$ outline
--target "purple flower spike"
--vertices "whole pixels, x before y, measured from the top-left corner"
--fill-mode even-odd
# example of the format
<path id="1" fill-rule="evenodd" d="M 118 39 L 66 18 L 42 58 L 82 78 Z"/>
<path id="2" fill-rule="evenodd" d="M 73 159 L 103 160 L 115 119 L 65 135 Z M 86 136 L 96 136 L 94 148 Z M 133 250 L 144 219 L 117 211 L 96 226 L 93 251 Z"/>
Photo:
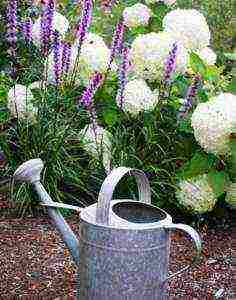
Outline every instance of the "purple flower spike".
<path id="1" fill-rule="evenodd" d="M 112 61 L 113 61 L 114 57 L 122 51 L 123 45 L 123 39 L 125 28 L 123 21 L 119 21 L 116 26 L 116 28 L 114 32 L 111 47 L 111 51 L 109 65 L 109 69 L 110 69 Z"/>
<path id="2" fill-rule="evenodd" d="M 179 110 L 178 117 L 178 119 L 184 118 L 188 113 L 192 107 L 193 105 L 193 101 L 197 93 L 197 89 L 198 90 L 201 78 L 199 75 L 196 75 L 193 80 L 192 84 L 189 86 L 186 97 L 183 101 L 182 105 Z"/>
<path id="3" fill-rule="evenodd" d="M 53 34 L 53 53 L 54 71 L 54 75 L 55 85 L 57 85 L 58 86 L 60 82 L 61 69 L 60 52 L 60 48 L 59 33 L 56 31 L 54 31 Z"/>
<path id="4" fill-rule="evenodd" d="M 21 27 L 24 38 L 25 38 L 26 42 L 30 42 L 32 39 L 32 27 L 33 23 L 31 18 L 27 18 L 23 23 L 22 21 Z"/>
<path id="5" fill-rule="evenodd" d="M 88 29 L 92 19 L 92 0 L 83 0 L 82 13 L 81 19 L 76 32 L 76 37 L 78 40 L 78 48 L 81 48 L 81 45 L 83 41 L 84 40 Z"/>
<path id="6" fill-rule="evenodd" d="M 92 105 L 93 96 L 101 84 L 103 79 L 103 75 L 100 73 L 95 73 L 90 80 L 89 84 L 85 90 L 79 102 L 85 107 L 88 109 L 91 109 Z"/>
<path id="7" fill-rule="evenodd" d="M 62 46 L 62 65 L 61 69 L 63 70 L 61 70 L 65 75 L 69 70 L 70 66 L 71 52 L 71 45 L 68 43 L 64 42 Z"/>
<path id="8" fill-rule="evenodd" d="M 122 52 L 122 61 L 120 65 L 119 66 L 119 86 L 116 99 L 117 104 L 122 110 L 124 98 L 124 92 L 125 86 L 127 82 L 127 74 L 129 67 L 129 49 L 125 47 Z"/>
<path id="9" fill-rule="evenodd" d="M 54 12 L 54 6 L 55 8 L 54 0 L 49 0 L 44 9 L 41 18 L 41 42 L 42 52 L 45 54 L 47 54 L 49 50 L 50 40 L 51 42 L 52 28 L 52 24 Z"/>
<path id="10" fill-rule="evenodd" d="M 8 1 L 7 10 L 7 40 L 9 44 L 10 47 L 9 52 L 13 57 L 16 57 L 16 52 L 17 34 L 17 0 L 10 0 Z"/>
<path id="11" fill-rule="evenodd" d="M 178 47 L 177 43 L 174 43 L 172 48 L 165 62 L 164 73 L 164 83 L 169 84 L 170 82 L 171 76 L 175 69 L 176 65 L 176 60 Z"/>

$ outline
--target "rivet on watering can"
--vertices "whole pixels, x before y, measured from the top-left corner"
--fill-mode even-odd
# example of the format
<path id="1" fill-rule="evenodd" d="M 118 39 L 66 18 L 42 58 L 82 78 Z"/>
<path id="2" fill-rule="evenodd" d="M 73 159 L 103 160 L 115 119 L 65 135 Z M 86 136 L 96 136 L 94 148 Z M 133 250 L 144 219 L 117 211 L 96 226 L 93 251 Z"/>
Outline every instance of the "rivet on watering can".
<path id="1" fill-rule="evenodd" d="M 116 168 L 109 174 L 103 183 L 99 194 L 97 203 L 81 210 L 80 216 L 79 241 L 74 234 L 60 213 L 57 208 L 64 205 L 53 202 L 40 182 L 40 173 L 43 167 L 41 159 L 33 159 L 20 166 L 14 174 L 15 179 L 32 183 L 41 200 L 48 208 L 48 212 L 66 244 L 78 268 L 78 292 L 77 299 L 84 300 L 162 300 L 168 299 L 165 282 L 168 280 L 186 270 L 196 262 L 201 252 L 201 241 L 197 232 L 188 225 L 180 224 L 173 224 L 171 216 L 161 209 L 151 205 L 151 191 L 148 180 L 144 173 L 139 170 L 123 167 Z M 180 229 L 187 233 L 195 243 L 196 252 L 191 264 L 183 268 L 174 274 L 168 275 L 168 265 L 170 250 L 170 230 Z M 111 199 L 117 183 L 126 175 L 134 176 L 138 185 L 139 201 L 127 199 L 117 200 Z M 79 209 L 72 206 L 68 209 Z"/>

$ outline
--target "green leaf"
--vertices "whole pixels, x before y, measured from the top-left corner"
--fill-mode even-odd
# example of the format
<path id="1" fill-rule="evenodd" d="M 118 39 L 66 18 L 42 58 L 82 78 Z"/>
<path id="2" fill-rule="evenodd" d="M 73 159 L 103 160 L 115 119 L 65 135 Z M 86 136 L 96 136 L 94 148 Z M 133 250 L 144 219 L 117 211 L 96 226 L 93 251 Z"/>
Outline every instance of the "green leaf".
<path id="1" fill-rule="evenodd" d="M 236 94 L 236 77 L 233 77 L 230 83 L 227 88 L 227 91 L 232 93 Z"/>
<path id="2" fill-rule="evenodd" d="M 112 126 L 116 123 L 118 119 L 118 115 L 116 110 L 112 109 L 107 109 L 103 114 L 104 121 L 105 121 L 108 126 Z"/>
<path id="3" fill-rule="evenodd" d="M 180 170 L 179 172 L 179 176 L 178 177 L 185 179 L 197 176 L 203 174 L 207 173 L 210 171 L 214 164 L 215 160 L 215 158 L 210 155 L 210 156 L 203 152 L 197 152 L 192 158 L 192 159 L 185 164 L 184 165 Z"/>
<path id="4" fill-rule="evenodd" d="M 231 60 L 236 61 L 236 53 L 224 53 L 224 55 L 227 59 Z"/>
<path id="5" fill-rule="evenodd" d="M 211 65 L 213 66 L 207 66 L 204 75 L 203 73 L 203 77 L 205 80 L 212 81 L 216 81 L 218 80 L 220 75 L 220 70 L 216 67 L 218 66 Z"/>
<path id="6" fill-rule="evenodd" d="M 224 193 L 229 182 L 229 178 L 228 174 L 223 171 L 220 172 L 216 171 L 211 171 L 208 175 L 208 179 L 209 183 L 211 186 L 216 196 L 217 197 L 221 196 Z"/>
<path id="7" fill-rule="evenodd" d="M 192 52 L 190 54 L 190 65 L 192 69 L 195 73 L 199 74 L 203 77 L 204 77 L 206 73 L 206 69 L 207 69 L 203 61 L 196 53 Z"/>

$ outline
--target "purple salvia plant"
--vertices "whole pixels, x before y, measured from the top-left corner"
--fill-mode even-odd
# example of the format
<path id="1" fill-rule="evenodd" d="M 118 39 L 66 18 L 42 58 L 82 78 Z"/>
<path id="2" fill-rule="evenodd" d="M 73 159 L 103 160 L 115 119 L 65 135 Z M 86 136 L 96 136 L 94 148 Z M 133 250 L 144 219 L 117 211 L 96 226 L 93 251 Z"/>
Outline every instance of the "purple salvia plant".
<path id="1" fill-rule="evenodd" d="M 32 39 L 32 27 L 33 23 L 31 18 L 28 18 L 21 23 L 21 27 L 22 33 L 26 41 L 26 42 L 30 42 Z"/>
<path id="2" fill-rule="evenodd" d="M 41 48 L 43 53 L 46 54 L 48 53 L 51 39 L 52 31 L 52 26 L 54 11 L 55 3 L 54 5 L 54 0 L 49 0 L 45 6 L 41 18 Z"/>
<path id="3" fill-rule="evenodd" d="M 62 57 L 61 72 L 62 70 L 63 74 L 66 74 L 69 70 L 70 66 L 71 52 L 71 45 L 69 43 L 65 42 L 62 45 Z"/>
<path id="4" fill-rule="evenodd" d="M 193 105 L 193 101 L 197 93 L 201 79 L 202 78 L 198 75 L 196 75 L 193 80 L 192 84 L 190 85 L 188 89 L 187 94 L 179 110 L 178 115 L 178 119 L 181 119 L 185 117 L 188 113 L 192 107 Z"/>
<path id="5" fill-rule="evenodd" d="M 103 80 L 103 75 L 100 73 L 96 72 L 92 77 L 82 96 L 79 102 L 81 104 L 90 111 L 92 108 L 92 103 L 93 97 L 95 93 L 101 84 Z"/>
<path id="6" fill-rule="evenodd" d="M 58 31 L 55 30 L 53 33 L 53 61 L 54 79 L 54 84 L 58 86 L 60 82 L 61 69 L 60 50 L 60 44 L 59 35 Z"/>
<path id="7" fill-rule="evenodd" d="M 16 52 L 17 34 L 17 0 L 8 0 L 7 11 L 7 40 L 9 44 L 10 48 L 9 47 L 9 52 L 12 57 L 16 57 Z"/>
<path id="8" fill-rule="evenodd" d="M 177 55 L 178 47 L 177 43 L 174 43 L 172 48 L 165 62 L 164 69 L 164 82 L 165 84 L 169 84 L 170 82 L 171 76 L 173 73 L 176 67 L 176 59 Z"/>
<path id="9" fill-rule="evenodd" d="M 114 32 L 112 41 L 111 46 L 111 51 L 109 65 L 108 69 L 110 69 L 112 62 L 116 55 L 120 53 L 122 51 L 123 47 L 123 40 L 125 28 L 123 21 L 119 21 L 117 24 Z"/>
<path id="10" fill-rule="evenodd" d="M 122 110 L 124 99 L 124 92 L 125 86 L 127 82 L 127 74 L 129 67 L 129 49 L 126 47 L 124 47 L 122 51 L 122 57 L 121 62 L 119 66 L 118 77 L 119 82 L 119 86 L 116 99 L 117 104 Z"/>
<path id="11" fill-rule="evenodd" d="M 83 0 L 82 12 L 82 16 L 81 17 L 80 22 L 76 31 L 76 37 L 78 40 L 78 48 L 80 49 L 83 42 L 86 36 L 87 31 L 90 25 L 92 18 L 92 4 L 93 6 L 92 0 Z"/>

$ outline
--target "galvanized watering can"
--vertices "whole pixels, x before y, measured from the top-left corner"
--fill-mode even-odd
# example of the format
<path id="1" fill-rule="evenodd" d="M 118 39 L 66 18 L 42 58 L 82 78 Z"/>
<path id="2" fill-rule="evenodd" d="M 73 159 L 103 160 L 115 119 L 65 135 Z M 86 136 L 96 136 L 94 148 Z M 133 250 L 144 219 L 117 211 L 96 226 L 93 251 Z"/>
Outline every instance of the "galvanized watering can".
<path id="1" fill-rule="evenodd" d="M 14 179 L 32 183 L 40 197 L 43 205 L 47 206 L 48 212 L 78 267 L 78 292 L 77 299 L 84 300 L 159 300 L 168 299 L 166 285 L 167 280 L 188 269 L 199 258 L 201 251 L 201 241 L 197 232 L 188 225 L 172 223 L 172 218 L 163 210 L 151 205 L 151 196 L 149 183 L 144 173 L 138 170 L 124 167 L 116 168 L 110 173 L 102 184 L 97 203 L 86 208 L 80 208 L 52 201 L 40 181 L 40 174 L 44 166 L 40 159 L 33 159 L 21 165 L 14 174 Z M 170 247 L 170 231 L 180 229 L 189 235 L 195 244 L 196 252 L 191 264 L 174 274 L 168 276 L 168 266 Z M 138 187 L 139 201 L 129 200 L 112 200 L 112 194 L 118 182 L 124 175 L 131 175 L 135 177 Z M 80 216 L 80 231 L 78 240 L 58 210 L 58 206 L 81 211 Z"/>

